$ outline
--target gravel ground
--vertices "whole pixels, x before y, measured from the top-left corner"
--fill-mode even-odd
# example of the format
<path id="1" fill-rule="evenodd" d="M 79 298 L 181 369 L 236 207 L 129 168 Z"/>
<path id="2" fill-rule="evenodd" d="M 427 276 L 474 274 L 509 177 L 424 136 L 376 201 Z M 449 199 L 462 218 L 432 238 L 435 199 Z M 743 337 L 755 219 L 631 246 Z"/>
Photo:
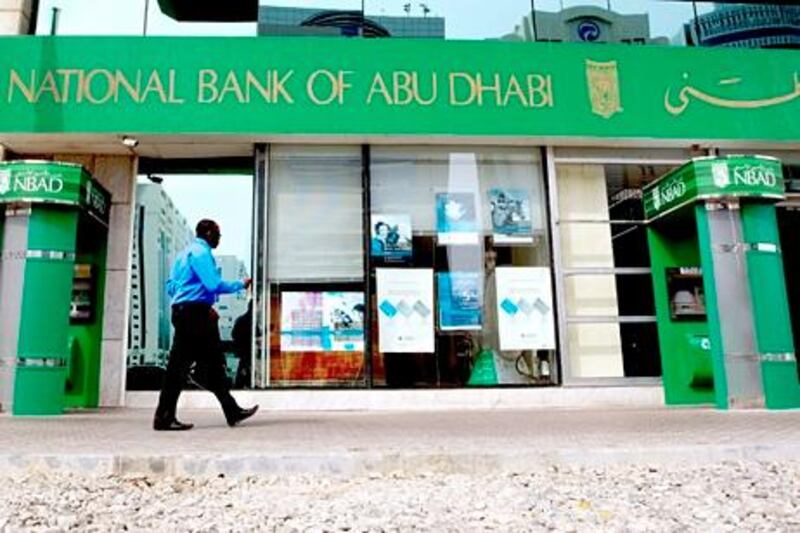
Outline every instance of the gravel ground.
<path id="1" fill-rule="evenodd" d="M 20 478 L 0 478 L 0 531 L 59 531 L 71 529 L 94 531 L 144 530 L 201 531 L 252 530 L 283 531 L 542 531 L 800 531 L 800 462 L 778 463 L 729 463 L 699 467 L 613 466 L 607 467 L 552 467 L 538 471 L 488 476 L 434 476 L 402 474 L 346 478 L 323 476 L 267 476 L 239 479 L 198 479 L 122 477 L 91 478 L 78 476 L 33 474 Z"/>

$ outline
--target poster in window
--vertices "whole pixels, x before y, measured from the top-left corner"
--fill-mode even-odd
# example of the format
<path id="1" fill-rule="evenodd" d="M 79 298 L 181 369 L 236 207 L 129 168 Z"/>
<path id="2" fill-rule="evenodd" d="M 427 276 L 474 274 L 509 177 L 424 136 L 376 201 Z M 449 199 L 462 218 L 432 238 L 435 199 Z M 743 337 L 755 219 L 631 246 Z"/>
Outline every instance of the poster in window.
<path id="1" fill-rule="evenodd" d="M 527 190 L 521 189 L 491 188 L 489 192 L 494 243 L 499 244 L 533 243 L 533 227 L 532 223 L 530 198 Z"/>
<path id="2" fill-rule="evenodd" d="M 434 332 L 433 269 L 386 269 L 380 268 L 376 270 L 379 337 L 379 350 L 384 353 L 435 353 Z"/>
<path id="3" fill-rule="evenodd" d="M 550 269 L 543 267 L 497 267 L 496 272 L 496 284 L 498 323 L 501 350 L 555 350 L 555 334 Z"/>
<path id="4" fill-rule="evenodd" d="M 476 199 L 475 194 L 467 192 L 449 192 L 447 193 L 437 193 L 436 198 L 436 225 L 439 244 L 448 245 L 479 244 Z"/>
<path id="5" fill-rule="evenodd" d="M 327 345 L 327 349 L 331 351 L 348 352 L 364 352 L 364 294 L 360 292 L 324 292 L 323 299 L 324 322 L 323 327 L 323 346 Z"/>
<path id="6" fill-rule="evenodd" d="M 281 296 L 281 350 L 286 352 L 299 351 L 323 351 L 322 339 L 324 314 L 321 292 L 283 292 Z"/>
<path id="7" fill-rule="evenodd" d="M 281 296 L 281 351 L 290 352 L 349 351 L 364 351 L 364 300 L 363 293 L 355 292 L 284 292 Z"/>
<path id="8" fill-rule="evenodd" d="M 440 329 L 445 331 L 452 330 L 480 330 L 482 326 L 482 309 L 483 305 L 482 274 L 477 272 L 445 272 L 437 274 L 438 288 L 439 320 Z"/>
<path id="9" fill-rule="evenodd" d="M 385 214 L 373 214 L 371 218 L 371 253 L 373 257 L 382 258 L 388 261 L 403 261 L 412 257 L 412 232 L 411 219 L 409 215 Z"/>

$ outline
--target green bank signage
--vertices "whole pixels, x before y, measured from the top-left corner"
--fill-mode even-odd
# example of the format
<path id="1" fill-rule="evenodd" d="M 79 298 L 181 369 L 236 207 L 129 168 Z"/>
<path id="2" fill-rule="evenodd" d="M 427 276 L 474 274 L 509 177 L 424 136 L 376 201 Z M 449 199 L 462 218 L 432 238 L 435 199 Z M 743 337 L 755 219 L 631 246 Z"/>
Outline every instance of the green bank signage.
<path id="1" fill-rule="evenodd" d="M 720 158 L 697 158 L 685 164 L 645 187 L 643 191 L 643 197 L 646 220 L 653 220 L 701 199 L 732 197 L 754 197 L 780 199 L 784 198 L 784 186 L 781 163 L 778 159 L 756 156 L 731 156 Z"/>
<path id="2" fill-rule="evenodd" d="M 37 161 L 10 161 L 0 163 L 0 203 L 51 203 L 75 206 L 85 209 L 104 222 L 108 221 L 110 206 L 110 194 L 91 177 L 82 166 L 68 163 Z"/>
<path id="3" fill-rule="evenodd" d="M 735 139 L 787 141 L 800 140 L 800 54 L 791 51 L 696 49 L 678 47 L 385 39 L 255 38 L 9 37 L 0 40 L 0 133 L 101 133 L 313 135 L 516 136 L 600 138 L 659 138 L 693 140 Z"/>

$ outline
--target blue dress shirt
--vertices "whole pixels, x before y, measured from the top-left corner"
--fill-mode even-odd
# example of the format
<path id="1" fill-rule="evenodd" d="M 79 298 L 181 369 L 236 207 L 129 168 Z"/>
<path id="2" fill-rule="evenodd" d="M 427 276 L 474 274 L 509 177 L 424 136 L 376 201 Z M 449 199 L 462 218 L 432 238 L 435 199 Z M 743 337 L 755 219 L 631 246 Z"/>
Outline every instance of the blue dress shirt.
<path id="1" fill-rule="evenodd" d="M 212 306 L 221 294 L 235 293 L 244 289 L 244 283 L 240 281 L 226 281 L 222 280 L 209 244 L 201 238 L 196 238 L 194 242 L 183 251 L 177 258 L 172 268 L 170 278 L 167 282 L 167 291 L 172 300 L 172 305 L 184 303 L 204 303 Z"/>

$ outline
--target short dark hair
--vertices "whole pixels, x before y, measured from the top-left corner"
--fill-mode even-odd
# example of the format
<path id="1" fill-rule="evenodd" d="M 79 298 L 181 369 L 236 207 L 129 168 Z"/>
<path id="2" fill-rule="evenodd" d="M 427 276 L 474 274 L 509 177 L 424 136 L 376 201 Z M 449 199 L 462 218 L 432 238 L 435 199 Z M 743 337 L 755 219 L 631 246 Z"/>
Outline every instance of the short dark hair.
<path id="1" fill-rule="evenodd" d="M 196 228 L 196 237 L 203 237 L 213 230 L 219 228 L 218 224 L 214 221 L 210 219 L 202 219 L 197 223 Z"/>

